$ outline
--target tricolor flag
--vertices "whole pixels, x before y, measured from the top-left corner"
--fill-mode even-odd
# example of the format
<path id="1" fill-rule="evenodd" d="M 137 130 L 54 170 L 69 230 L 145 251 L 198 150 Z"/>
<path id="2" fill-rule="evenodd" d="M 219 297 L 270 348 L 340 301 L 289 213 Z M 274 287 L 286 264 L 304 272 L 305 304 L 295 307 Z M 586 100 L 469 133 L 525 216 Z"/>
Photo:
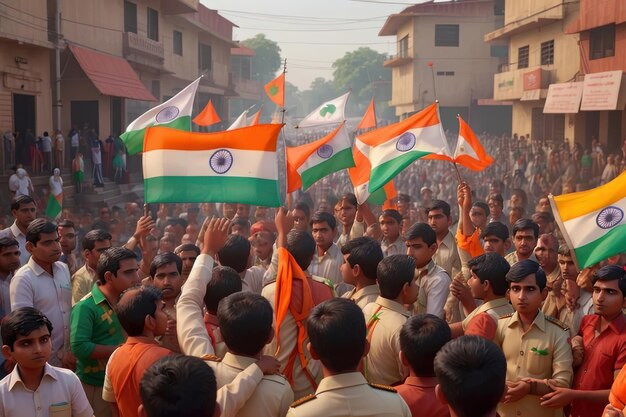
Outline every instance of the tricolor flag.
<path id="1" fill-rule="evenodd" d="M 452 157 L 443 157 L 438 155 L 435 159 L 444 159 L 464 166 L 469 169 L 476 171 L 481 171 L 493 163 L 493 158 L 487 154 L 480 142 L 468 124 L 459 116 L 457 116 L 459 121 L 459 134 L 454 154 Z"/>
<path id="2" fill-rule="evenodd" d="M 362 119 L 356 129 L 363 129 L 376 128 L 377 126 L 376 116 L 374 103 L 374 99 L 372 98 L 370 103 Z"/>
<path id="3" fill-rule="evenodd" d="M 239 202 L 239 203 L 275 207 L 280 205 L 276 143 L 282 124 L 258 125 L 230 131 L 211 133 L 200 133 L 188 132 L 162 127 L 155 127 L 147 129 L 143 157 L 145 200 L 148 203 Z"/>
<path id="4" fill-rule="evenodd" d="M 62 211 L 62 205 L 63 197 L 62 188 L 61 191 L 55 190 L 51 190 L 46 208 L 44 213 L 47 217 L 51 219 L 55 219 Z"/>
<path id="5" fill-rule="evenodd" d="M 594 189 L 557 196 L 549 196 L 555 218 L 559 227 L 581 270 L 595 264 L 612 256 L 626 251 L 626 220 L 624 214 L 626 210 L 626 171 L 610 182 Z"/>
<path id="6" fill-rule="evenodd" d="M 201 113 L 196 116 L 193 120 L 194 123 L 201 126 L 210 126 L 214 124 L 219 123 L 221 120 L 214 108 L 210 99 L 207 104 Z"/>
<path id="7" fill-rule="evenodd" d="M 412 162 L 427 155 L 434 154 L 446 155 L 450 154 L 443 130 L 438 116 L 437 102 L 426 108 L 403 121 L 368 132 L 356 138 L 353 152 L 356 165 L 358 169 L 351 170 L 350 174 L 359 204 L 367 200 L 370 194 L 384 186 Z"/>
<path id="8" fill-rule="evenodd" d="M 345 123 L 343 123 L 331 133 L 320 139 L 310 143 L 295 147 L 288 147 L 286 152 L 287 156 L 288 193 L 301 188 L 305 190 L 318 180 L 334 172 L 354 166 L 354 160 L 352 155 L 351 142 L 345 127 Z"/>
<path id="9" fill-rule="evenodd" d="M 275 103 L 282 108 L 284 108 L 285 86 L 285 73 L 283 72 L 276 78 L 265 85 L 264 89 L 269 98 Z"/>
<path id="10" fill-rule="evenodd" d="M 142 151 L 144 144 L 144 138 L 145 132 L 147 127 L 158 125 L 170 127 L 175 129 L 191 131 L 191 116 L 195 94 L 201 77 L 190 84 L 169 100 L 149 110 L 129 124 L 125 132 L 120 136 L 126 147 L 129 155 L 132 155 Z"/>
<path id="11" fill-rule="evenodd" d="M 345 119 L 345 108 L 350 92 L 350 91 L 343 95 L 332 100 L 325 102 L 300 121 L 297 126 L 298 128 L 319 126 L 324 125 L 343 122 Z"/>

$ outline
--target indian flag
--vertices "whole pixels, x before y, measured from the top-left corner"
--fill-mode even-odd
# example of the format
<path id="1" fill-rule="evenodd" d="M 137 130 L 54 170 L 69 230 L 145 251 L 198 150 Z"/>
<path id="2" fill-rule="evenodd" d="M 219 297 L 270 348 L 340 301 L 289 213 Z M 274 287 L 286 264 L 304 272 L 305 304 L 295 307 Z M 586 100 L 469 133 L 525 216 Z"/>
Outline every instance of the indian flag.
<path id="1" fill-rule="evenodd" d="M 295 147 L 287 147 L 288 192 L 292 192 L 300 188 L 306 190 L 313 184 L 320 179 L 330 174 L 355 165 L 353 157 L 350 138 L 346 130 L 344 122 L 332 132 L 324 137 L 311 143 Z"/>
<path id="2" fill-rule="evenodd" d="M 276 144 L 282 125 L 262 124 L 230 131 L 211 133 L 198 133 L 182 131 L 164 127 L 152 127 L 147 129 L 143 152 L 143 164 L 145 199 L 147 203 L 227 202 L 276 207 L 280 206 Z"/>
<path id="3" fill-rule="evenodd" d="M 300 121 L 296 128 L 312 127 L 337 123 L 342 123 L 345 119 L 345 109 L 348 98 L 351 92 L 349 91 L 341 96 L 323 103 Z"/>
<path id="4" fill-rule="evenodd" d="M 574 253 L 580 269 L 593 265 L 609 257 L 626 251 L 626 222 L 624 214 L 626 210 L 626 171 L 612 181 L 599 187 L 589 190 L 557 196 L 549 196 L 555 218 L 569 247 Z"/>
<path id="5" fill-rule="evenodd" d="M 62 191 L 55 195 L 52 191 L 49 195 L 48 201 L 44 215 L 51 219 L 55 219 L 62 211 L 62 207 L 63 195 Z"/>
<path id="6" fill-rule="evenodd" d="M 169 100 L 149 110 L 129 124 L 125 132 L 120 136 L 126 147 L 129 155 L 132 155 L 142 151 L 145 138 L 146 128 L 157 125 L 170 127 L 176 129 L 191 131 L 191 117 L 194 99 L 198 85 L 200 81 L 201 77 L 190 84 Z"/>

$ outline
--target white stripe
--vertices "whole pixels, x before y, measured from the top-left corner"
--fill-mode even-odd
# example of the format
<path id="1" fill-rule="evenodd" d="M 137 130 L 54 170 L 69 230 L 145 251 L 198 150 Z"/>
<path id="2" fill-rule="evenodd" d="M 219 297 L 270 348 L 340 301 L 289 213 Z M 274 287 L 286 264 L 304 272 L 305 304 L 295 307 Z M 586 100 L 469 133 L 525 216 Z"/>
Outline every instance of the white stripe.
<path id="1" fill-rule="evenodd" d="M 344 114 L 346 105 L 350 92 L 334 99 L 325 102 L 301 120 L 298 124 L 299 128 L 316 126 L 335 123 L 339 123 L 345 120 Z M 323 116 L 319 113 L 326 105 L 334 105 L 336 109 L 335 112 L 330 115 Z"/>
<path id="2" fill-rule="evenodd" d="M 416 144 L 409 152 L 417 151 L 446 154 L 447 146 L 444 138 L 441 133 L 441 124 L 419 128 L 410 129 L 403 133 L 409 132 L 414 134 L 416 138 Z M 401 136 L 397 136 L 388 140 L 381 144 L 372 148 L 370 154 L 370 161 L 373 169 L 378 166 L 384 163 L 392 160 L 406 153 L 396 150 L 397 139 Z"/>
<path id="3" fill-rule="evenodd" d="M 191 151 L 187 150 L 155 150 L 144 153 L 144 178 L 149 178 L 165 176 L 213 176 L 248 177 L 277 180 L 277 161 L 275 152 L 228 149 L 232 156 L 233 163 L 229 170 L 222 174 L 218 174 L 210 167 L 209 160 L 216 150 Z"/>
<path id="4" fill-rule="evenodd" d="M 596 218 L 601 211 L 595 211 L 564 222 L 565 227 L 571 240 L 574 249 L 592 242 L 604 236 L 610 229 L 604 229 L 598 226 Z M 613 227 L 626 224 L 626 197 L 625 197 L 611 204 L 611 206 L 618 207 L 624 212 L 624 216 L 621 221 Z"/>
<path id="5" fill-rule="evenodd" d="M 463 136 L 459 134 L 458 139 L 453 158 L 457 158 L 458 156 L 465 155 L 469 156 L 475 159 L 479 160 L 479 159 L 473 147 L 469 143 Z M 466 149 L 461 150 L 462 145 Z"/>
<path id="6" fill-rule="evenodd" d="M 333 153 L 330 158 L 322 158 L 318 155 L 317 150 L 296 170 L 300 174 L 308 169 L 313 167 L 328 160 L 333 158 L 337 154 L 342 151 L 352 146 L 348 135 L 346 129 L 344 125 L 330 141 L 325 144 L 333 147 Z"/>

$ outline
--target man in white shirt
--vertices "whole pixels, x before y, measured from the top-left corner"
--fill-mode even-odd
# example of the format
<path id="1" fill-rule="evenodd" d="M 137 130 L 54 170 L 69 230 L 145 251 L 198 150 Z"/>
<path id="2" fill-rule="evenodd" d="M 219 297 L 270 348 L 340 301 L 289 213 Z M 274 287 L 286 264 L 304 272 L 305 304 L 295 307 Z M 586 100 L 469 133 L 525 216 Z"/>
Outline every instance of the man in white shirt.
<path id="1" fill-rule="evenodd" d="M 14 237 L 18 242 L 21 250 L 20 259 L 20 264 L 24 266 L 30 257 L 30 253 L 25 249 L 26 239 L 26 231 L 29 225 L 36 217 L 37 208 L 34 199 L 29 196 L 21 195 L 13 198 L 11 205 L 11 212 L 15 220 L 11 226 L 0 231 L 0 237 Z"/>
<path id="2" fill-rule="evenodd" d="M 19 247 L 17 241 L 11 237 L 0 238 L 0 324 L 3 318 L 11 312 L 10 295 L 10 282 L 15 271 L 20 267 L 20 263 L 19 259 L 20 253 Z M 4 355 L 0 359 L 0 379 L 7 375 L 12 369 L 14 362 L 5 360 Z M 3 345 L 1 335 L 0 337 L 0 346 Z"/>

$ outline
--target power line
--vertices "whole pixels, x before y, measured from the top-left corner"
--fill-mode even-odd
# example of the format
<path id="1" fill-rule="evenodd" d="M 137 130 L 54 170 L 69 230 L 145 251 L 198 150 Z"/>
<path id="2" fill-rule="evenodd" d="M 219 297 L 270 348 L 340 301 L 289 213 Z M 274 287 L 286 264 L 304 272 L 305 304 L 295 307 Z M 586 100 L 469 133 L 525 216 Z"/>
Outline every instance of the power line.
<path id="1" fill-rule="evenodd" d="M 334 29 L 298 29 L 268 28 L 264 28 L 242 27 L 240 25 L 240 29 L 251 30 L 269 31 L 286 32 L 327 32 L 350 31 L 366 30 L 375 29 L 380 29 L 379 25 L 376 27 L 354 28 Z"/>

